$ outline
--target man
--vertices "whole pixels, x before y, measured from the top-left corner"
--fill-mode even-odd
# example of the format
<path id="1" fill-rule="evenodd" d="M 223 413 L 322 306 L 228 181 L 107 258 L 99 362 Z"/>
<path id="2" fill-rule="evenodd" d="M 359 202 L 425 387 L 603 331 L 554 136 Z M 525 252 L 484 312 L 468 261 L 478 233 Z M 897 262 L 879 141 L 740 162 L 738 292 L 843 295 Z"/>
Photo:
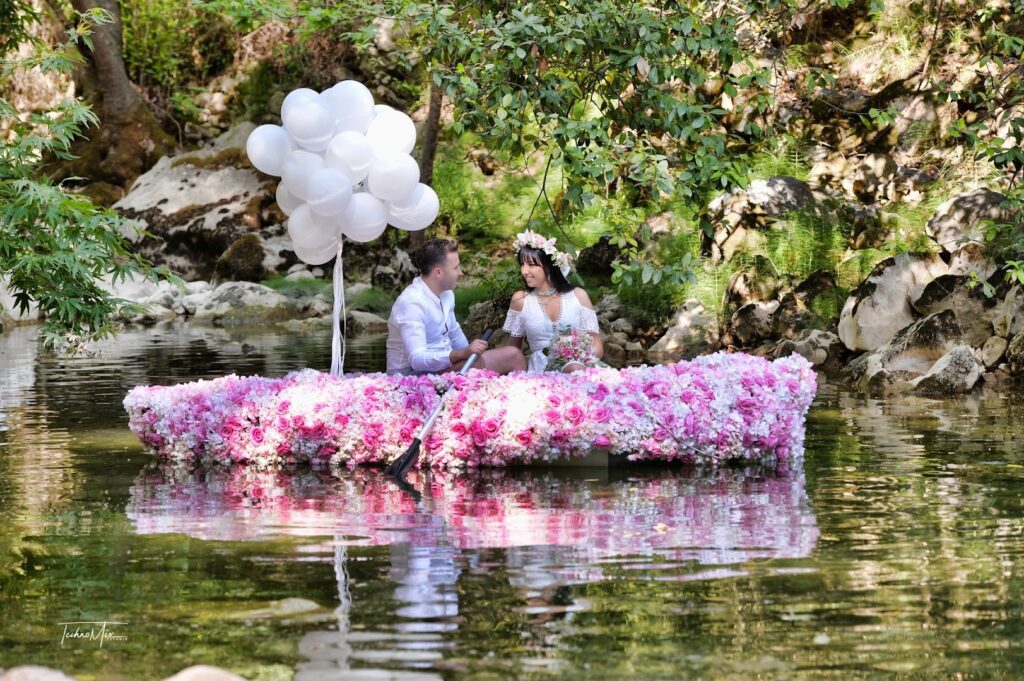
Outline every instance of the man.
<path id="1" fill-rule="evenodd" d="M 487 341 L 480 339 L 469 342 L 455 318 L 453 289 L 462 272 L 456 243 L 448 240 L 435 239 L 428 242 L 412 256 L 421 273 L 401 294 L 392 308 L 388 323 L 389 331 L 387 342 L 387 373 L 395 374 L 440 373 L 459 370 L 472 354 L 479 354 L 473 367 L 489 369 L 501 373 L 526 370 L 526 362 L 520 349 L 509 346 L 487 350 Z"/>

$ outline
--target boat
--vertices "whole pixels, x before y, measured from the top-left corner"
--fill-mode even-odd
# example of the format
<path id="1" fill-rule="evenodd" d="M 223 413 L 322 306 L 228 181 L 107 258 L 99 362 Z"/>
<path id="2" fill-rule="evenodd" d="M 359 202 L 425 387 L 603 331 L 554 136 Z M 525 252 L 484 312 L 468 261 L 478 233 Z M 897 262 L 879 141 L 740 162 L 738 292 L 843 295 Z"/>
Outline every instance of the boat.
<path id="1" fill-rule="evenodd" d="M 716 467 L 732 462 L 783 464 L 802 458 L 805 416 L 816 391 L 816 376 L 809 361 L 797 355 L 770 360 L 741 353 L 717 353 L 670 365 L 588 369 L 573 373 L 514 373 L 503 377 L 485 370 L 437 375 L 400 376 L 372 373 L 333 376 L 309 368 L 280 377 L 231 376 L 167 386 L 137 386 L 124 399 L 131 430 L 158 459 L 176 464 L 241 464 L 259 469 L 282 465 L 347 466 L 388 464 L 407 448 L 439 400 L 446 401 L 442 412 L 422 446 L 417 465 L 452 470 L 492 466 L 533 465 L 580 460 L 600 452 L 629 461 L 678 462 Z"/>

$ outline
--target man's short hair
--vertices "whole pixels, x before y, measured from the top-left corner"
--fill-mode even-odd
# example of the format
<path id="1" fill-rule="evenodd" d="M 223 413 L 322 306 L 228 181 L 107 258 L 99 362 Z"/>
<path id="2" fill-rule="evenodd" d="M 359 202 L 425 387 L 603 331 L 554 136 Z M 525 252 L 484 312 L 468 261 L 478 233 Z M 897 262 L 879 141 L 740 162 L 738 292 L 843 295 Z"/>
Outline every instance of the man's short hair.
<path id="1" fill-rule="evenodd" d="M 422 275 L 428 275 L 434 268 L 445 264 L 449 253 L 457 252 L 458 248 L 457 243 L 451 240 L 438 238 L 427 241 L 423 246 L 412 254 L 412 259 Z"/>

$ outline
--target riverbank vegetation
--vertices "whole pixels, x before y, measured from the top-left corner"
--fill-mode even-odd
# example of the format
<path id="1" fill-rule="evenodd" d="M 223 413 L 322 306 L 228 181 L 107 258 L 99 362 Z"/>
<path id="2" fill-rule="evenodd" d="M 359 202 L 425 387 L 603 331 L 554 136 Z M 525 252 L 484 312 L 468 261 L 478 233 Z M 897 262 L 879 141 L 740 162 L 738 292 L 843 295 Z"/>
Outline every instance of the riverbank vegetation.
<path id="1" fill-rule="evenodd" d="M 552 234 L 579 255 L 587 287 L 617 292 L 642 323 L 664 325 L 683 301 L 694 297 L 722 320 L 730 314 L 728 283 L 742 273 L 768 274 L 794 286 L 821 269 L 830 272 L 837 285 L 818 312 L 833 324 L 846 297 L 880 261 L 895 254 L 939 249 L 926 235 L 926 223 L 937 207 L 966 188 L 985 186 L 1003 195 L 1006 219 L 981 223 L 987 254 L 1008 277 L 1021 278 L 1024 249 L 1021 172 L 1024 162 L 1024 0 L 967 1 L 854 0 L 618 3 L 613 0 L 567 0 L 558 3 L 330 2 L 315 0 L 76 1 L 44 5 L 22 0 L 9 5 L 0 44 L 5 53 L 0 268 L 22 301 L 37 303 L 53 327 L 84 337 L 104 331 L 120 306 L 87 284 L 90 277 L 140 271 L 156 276 L 117 236 L 125 229 L 105 206 L 125 192 L 145 164 L 118 164 L 113 142 L 127 126 L 111 95 L 96 97 L 96 82 L 128 83 L 160 130 L 134 130 L 130 139 L 146 148 L 194 148 L 241 120 L 274 122 L 284 94 L 298 87 L 324 88 L 345 77 L 364 81 L 381 101 L 411 112 L 421 125 L 420 166 L 441 197 L 441 215 L 426 235 L 453 235 L 482 257 L 470 271 L 492 298 L 507 295 L 517 280 L 503 260 L 512 234 L 526 227 Z M 777 177 L 790 178 L 814 192 L 776 212 L 748 204 L 737 219 L 754 236 L 723 253 L 730 226 L 721 200 Z M 27 86 L 33 64 L 82 99 L 63 100 Z M 382 239 L 381 248 L 409 247 L 405 234 Z M 111 144 L 100 163 L 94 146 L 105 139 Z M 597 244 L 609 255 L 589 268 Z M 876 159 L 881 163 L 868 174 L 857 163 Z M 51 38 L 67 29 L 65 43 Z"/>

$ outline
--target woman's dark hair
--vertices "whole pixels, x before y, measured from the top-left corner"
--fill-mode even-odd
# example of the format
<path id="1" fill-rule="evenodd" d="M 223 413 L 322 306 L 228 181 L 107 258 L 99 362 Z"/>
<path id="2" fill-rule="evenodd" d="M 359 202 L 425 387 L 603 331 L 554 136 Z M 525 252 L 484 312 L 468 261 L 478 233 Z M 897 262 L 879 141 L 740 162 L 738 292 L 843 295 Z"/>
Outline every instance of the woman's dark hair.
<path id="1" fill-rule="evenodd" d="M 549 282 L 559 293 L 566 293 L 572 291 L 575 287 L 571 284 L 554 264 L 550 256 L 545 252 L 531 246 L 523 246 L 519 251 L 517 255 L 517 260 L 520 265 L 525 263 L 541 265 Z M 526 289 L 531 290 L 528 285 Z"/>
<path id="2" fill-rule="evenodd" d="M 434 268 L 445 264 L 449 253 L 457 252 L 458 248 L 456 242 L 450 240 L 437 238 L 427 241 L 423 246 L 412 254 L 412 260 L 422 275 L 428 275 Z"/>

